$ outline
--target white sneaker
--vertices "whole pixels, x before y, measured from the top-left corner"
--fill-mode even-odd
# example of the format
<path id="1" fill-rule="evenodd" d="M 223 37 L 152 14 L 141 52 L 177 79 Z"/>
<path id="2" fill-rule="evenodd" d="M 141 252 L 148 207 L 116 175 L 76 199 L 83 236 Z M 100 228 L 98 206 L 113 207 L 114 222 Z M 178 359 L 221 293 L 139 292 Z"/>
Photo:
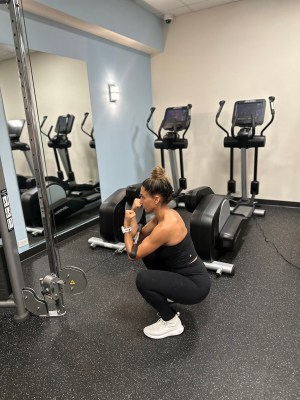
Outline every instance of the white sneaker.
<path id="1" fill-rule="evenodd" d="M 155 323 L 146 327 L 145 327 L 143 331 L 145 335 L 153 339 L 158 339 L 167 338 L 165 337 L 180 335 L 184 330 L 184 328 L 179 317 L 179 313 L 177 313 L 171 320 L 167 321 L 165 321 L 161 318 Z"/>

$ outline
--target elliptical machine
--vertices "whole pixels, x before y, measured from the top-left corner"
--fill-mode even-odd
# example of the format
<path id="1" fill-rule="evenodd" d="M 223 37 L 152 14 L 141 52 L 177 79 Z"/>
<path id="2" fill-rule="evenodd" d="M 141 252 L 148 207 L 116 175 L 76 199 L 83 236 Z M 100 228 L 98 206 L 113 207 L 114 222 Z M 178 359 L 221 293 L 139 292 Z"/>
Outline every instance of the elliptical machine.
<path id="1" fill-rule="evenodd" d="M 96 207 L 99 205 L 101 197 L 97 186 L 90 184 L 77 184 L 71 166 L 68 150 L 72 143 L 68 140 L 67 135 L 71 132 L 75 117 L 69 114 L 65 116 L 59 116 L 56 124 L 55 131 L 58 135 L 51 137 L 52 125 L 47 134 L 41 130 L 48 116 L 44 116 L 40 129 L 41 133 L 48 137 L 48 146 L 53 149 L 58 170 L 57 177 L 46 177 L 46 185 L 52 216 L 53 223 L 59 225 L 72 215 L 91 206 Z M 40 210 L 38 194 L 38 188 L 35 186 L 25 191 L 21 196 L 21 199 L 26 227 L 26 229 L 34 235 L 43 234 L 42 221 Z M 64 180 L 64 174 L 60 167 L 59 155 L 68 176 L 67 180 Z"/>
<path id="2" fill-rule="evenodd" d="M 94 132 L 94 128 L 89 132 L 86 131 L 85 126 L 86 121 L 89 114 L 87 111 L 84 115 L 84 118 L 81 124 L 81 128 L 82 132 L 86 134 L 91 140 L 90 139 L 89 146 L 93 149 L 97 148 L 96 147 L 95 145 Z"/>
<path id="3" fill-rule="evenodd" d="M 31 176 L 27 176 L 21 175 L 17 173 L 17 179 L 20 192 L 22 193 L 23 191 L 35 186 L 34 170 L 31 150 L 28 144 L 20 141 L 20 137 L 22 133 L 24 127 L 25 121 L 24 119 L 19 119 L 15 120 L 8 120 L 7 123 L 8 132 L 12 151 L 21 151 L 24 155 L 30 171 Z"/>
<path id="4" fill-rule="evenodd" d="M 176 202 L 176 206 L 181 206 L 185 196 L 181 192 L 187 188 L 187 182 L 184 176 L 183 153 L 182 151 L 188 147 L 188 141 L 185 137 L 185 135 L 190 126 L 191 120 L 191 111 L 192 105 L 188 104 L 187 106 L 177 107 L 170 107 L 165 110 L 164 117 L 157 133 L 148 126 L 156 107 L 151 107 L 149 117 L 148 117 L 146 126 L 156 137 L 154 143 L 154 147 L 159 150 L 160 148 L 161 162 L 162 167 L 165 168 L 165 162 L 164 151 L 168 150 L 174 193 L 173 198 Z M 176 149 L 179 153 L 180 167 L 180 178 L 178 172 L 178 167 L 176 155 Z M 163 128 L 166 132 L 163 137 L 161 132 Z M 178 133 L 184 131 L 181 137 Z"/>
<path id="5" fill-rule="evenodd" d="M 216 116 L 216 123 L 226 134 L 223 147 L 230 148 L 230 178 L 228 182 L 228 196 L 217 195 L 208 187 L 201 187 L 187 193 L 185 197 L 185 204 L 188 211 L 192 212 L 190 223 L 190 233 L 198 254 L 203 260 L 207 268 L 215 271 L 219 275 L 223 273 L 234 274 L 234 265 L 218 261 L 219 257 L 227 251 L 237 251 L 242 242 L 244 232 L 247 222 L 252 215 L 264 216 L 265 211 L 256 208 L 255 196 L 259 193 L 259 183 L 257 179 L 258 147 L 265 147 L 266 139 L 263 134 L 273 121 L 275 114 L 274 103 L 275 97 L 270 96 L 269 100 L 271 115 L 271 120 L 262 130 L 260 134 L 256 134 L 256 127 L 263 124 L 266 104 L 265 99 L 237 101 L 234 106 L 231 130 L 231 135 L 218 121 L 225 102 L 224 100 L 219 103 L 219 109 Z M 241 179 L 242 195 L 240 199 L 235 199 L 232 195 L 236 190 L 236 183 L 233 176 L 234 166 L 234 148 L 241 149 Z M 254 175 L 250 190 L 251 198 L 247 197 L 247 152 L 248 148 L 254 148 Z M 240 128 L 236 135 L 235 131 L 236 127 Z"/>
<path id="6" fill-rule="evenodd" d="M 150 114 L 146 123 L 147 128 L 158 138 L 154 141 L 155 148 L 161 149 L 161 160 L 163 168 L 165 164 L 164 155 L 164 150 L 168 150 L 169 154 L 172 173 L 174 193 L 174 198 L 177 206 L 184 196 L 179 196 L 184 188 L 186 190 L 186 179 L 184 175 L 182 150 L 188 147 L 188 140 L 184 137 L 190 125 L 191 117 L 190 111 L 192 106 L 189 104 L 185 107 L 174 107 L 166 109 L 164 118 L 160 126 L 158 133 L 154 132 L 149 126 L 149 123 L 155 110 L 155 106 L 150 109 Z M 126 208 L 131 206 L 135 198 L 139 197 L 140 193 L 141 184 L 136 184 L 117 190 L 102 203 L 99 210 L 100 230 L 101 238 L 92 237 L 87 241 L 93 249 L 98 246 L 110 248 L 114 249 L 121 253 L 124 249 L 123 235 L 121 228 L 124 218 Z M 145 212 L 140 208 L 137 212 L 137 219 L 138 223 L 145 224 L 146 221 Z M 179 150 L 181 175 L 179 179 L 175 150 Z M 165 136 L 160 135 L 162 129 L 167 131 Z M 184 130 L 182 137 L 177 133 Z"/>
<path id="7" fill-rule="evenodd" d="M 270 95 L 269 100 L 271 115 L 271 119 L 268 124 L 264 127 L 259 135 L 256 134 L 256 126 L 263 124 L 266 105 L 265 99 L 255 100 L 237 101 L 234 106 L 232 119 L 231 134 L 218 122 L 219 117 L 225 103 L 224 100 L 219 103 L 220 107 L 216 116 L 216 123 L 226 134 L 224 141 L 224 148 L 230 148 L 230 178 L 227 185 L 228 193 L 232 203 L 235 203 L 234 209 L 234 213 L 243 215 L 247 218 L 251 217 L 252 213 L 263 216 L 266 211 L 255 208 L 255 197 L 259 192 L 259 182 L 257 179 L 258 155 L 258 148 L 265 147 L 266 139 L 263 134 L 266 129 L 270 126 L 274 119 L 275 113 L 274 105 L 275 97 Z M 241 198 L 237 201 L 232 197 L 236 190 L 236 182 L 233 177 L 234 171 L 234 149 L 241 149 Z M 254 148 L 254 171 L 250 189 L 251 197 L 252 198 L 248 199 L 247 182 L 247 149 Z M 236 135 L 234 131 L 235 127 L 241 128 Z"/>
<path id="8" fill-rule="evenodd" d="M 95 195 L 88 199 L 89 202 L 99 200 L 101 196 L 100 197 L 99 183 L 94 184 L 88 183 L 77 183 L 75 179 L 75 175 L 72 169 L 72 167 L 68 149 L 72 146 L 72 144 L 68 137 L 72 130 L 75 118 L 75 116 L 70 114 L 66 115 L 60 115 L 57 120 L 55 130 L 56 135 L 51 136 L 52 126 L 50 128 L 47 134 L 42 131 L 40 132 L 48 137 L 48 147 L 53 149 L 54 154 L 57 167 L 57 175 L 59 179 L 67 184 L 68 189 L 73 195 L 77 195 L 81 197 L 85 195 Z M 64 169 L 67 176 L 67 180 L 64 180 L 64 174 L 61 168 L 59 159 L 61 160 Z M 42 128 L 48 116 L 44 116 L 41 126 Z"/>
<path id="9" fill-rule="evenodd" d="M 89 145 L 91 149 L 95 150 L 96 148 L 95 140 L 94 135 L 94 128 L 92 128 L 90 132 L 87 131 L 85 127 L 85 124 L 89 114 L 87 111 L 84 115 L 84 117 L 81 124 L 81 128 L 82 132 L 90 138 Z M 99 193 L 100 191 L 100 183 L 99 181 L 94 185 L 99 188 Z"/>
<path id="10" fill-rule="evenodd" d="M 35 236 L 43 234 L 42 222 L 38 194 L 31 150 L 28 144 L 24 142 L 20 142 L 20 136 L 24 126 L 25 120 L 22 119 L 18 120 L 11 120 L 7 121 L 7 124 L 11 147 L 13 151 L 19 150 L 24 154 L 32 175 L 29 177 L 17 174 L 18 184 L 21 196 L 21 200 L 26 228 L 27 232 L 31 233 Z M 60 179 L 56 177 L 45 177 L 47 192 L 51 209 L 53 216 L 53 220 L 57 224 L 61 223 L 69 216 L 83 207 L 84 203 L 75 199 L 67 199 L 66 187 Z"/>

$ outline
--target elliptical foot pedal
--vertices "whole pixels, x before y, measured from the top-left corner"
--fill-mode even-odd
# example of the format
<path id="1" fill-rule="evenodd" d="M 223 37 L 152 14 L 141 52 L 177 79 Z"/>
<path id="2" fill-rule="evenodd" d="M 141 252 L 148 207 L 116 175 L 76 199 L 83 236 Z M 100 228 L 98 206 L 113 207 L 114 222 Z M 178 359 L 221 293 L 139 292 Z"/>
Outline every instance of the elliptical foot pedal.
<path id="1" fill-rule="evenodd" d="M 235 215 L 240 215 L 246 218 L 250 218 L 252 215 L 254 211 L 254 206 L 252 205 L 246 205 L 240 204 L 242 205 L 238 205 L 233 211 L 232 214 Z"/>

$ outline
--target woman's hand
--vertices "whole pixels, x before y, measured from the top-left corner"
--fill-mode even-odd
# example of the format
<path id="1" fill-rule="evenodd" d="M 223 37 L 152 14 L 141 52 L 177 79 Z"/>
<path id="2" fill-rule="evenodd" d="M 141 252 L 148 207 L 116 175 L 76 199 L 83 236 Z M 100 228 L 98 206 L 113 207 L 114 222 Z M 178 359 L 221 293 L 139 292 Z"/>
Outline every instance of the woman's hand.
<path id="1" fill-rule="evenodd" d="M 127 227 L 131 226 L 132 222 L 132 220 L 136 218 L 136 214 L 135 211 L 131 210 L 125 210 L 124 222 L 124 226 Z"/>
<path id="2" fill-rule="evenodd" d="M 139 198 L 135 198 L 133 202 L 131 210 L 134 211 L 135 211 L 142 206 L 141 203 L 141 199 Z"/>

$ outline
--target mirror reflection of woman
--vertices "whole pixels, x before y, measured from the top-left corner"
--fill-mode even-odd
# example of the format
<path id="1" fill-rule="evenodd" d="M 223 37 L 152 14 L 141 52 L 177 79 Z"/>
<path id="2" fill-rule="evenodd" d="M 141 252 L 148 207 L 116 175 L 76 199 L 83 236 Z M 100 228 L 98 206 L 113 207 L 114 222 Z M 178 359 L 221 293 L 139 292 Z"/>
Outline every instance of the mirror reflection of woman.
<path id="1" fill-rule="evenodd" d="M 136 219 L 136 211 L 139 207 L 143 207 L 146 213 L 153 213 L 154 217 L 143 227 L 140 236 L 135 260 L 142 259 L 147 269 L 140 271 L 137 276 L 136 283 L 137 288 L 146 301 L 157 310 L 160 317 L 158 321 L 144 328 L 144 335 L 154 339 L 159 339 L 180 334 L 185 330 L 178 314 L 171 303 L 194 304 L 201 302 L 208 295 L 210 288 L 210 279 L 204 264 L 197 254 L 184 222 L 178 212 L 168 206 L 173 190 L 163 168 L 157 166 L 148 178 L 142 183 L 140 199 L 135 200 L 131 210 L 126 210 L 125 214 L 123 231 L 127 254 L 130 255 L 133 247 L 133 240 L 137 232 L 138 227 Z"/>

